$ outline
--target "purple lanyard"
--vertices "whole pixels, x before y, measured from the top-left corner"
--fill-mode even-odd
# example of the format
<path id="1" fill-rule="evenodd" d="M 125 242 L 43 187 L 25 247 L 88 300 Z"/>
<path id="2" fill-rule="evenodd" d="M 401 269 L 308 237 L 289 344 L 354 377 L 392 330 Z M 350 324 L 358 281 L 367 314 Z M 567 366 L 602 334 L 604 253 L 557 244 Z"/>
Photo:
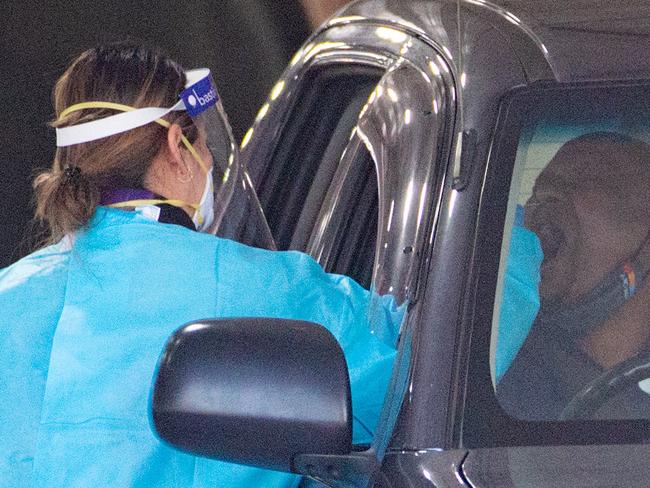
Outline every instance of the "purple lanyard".
<path id="1" fill-rule="evenodd" d="M 102 192 L 100 203 L 100 205 L 107 206 L 123 202 L 134 200 L 147 200 L 156 199 L 157 195 L 152 192 L 144 189 L 137 189 L 119 188 L 117 189 L 109 190 Z"/>

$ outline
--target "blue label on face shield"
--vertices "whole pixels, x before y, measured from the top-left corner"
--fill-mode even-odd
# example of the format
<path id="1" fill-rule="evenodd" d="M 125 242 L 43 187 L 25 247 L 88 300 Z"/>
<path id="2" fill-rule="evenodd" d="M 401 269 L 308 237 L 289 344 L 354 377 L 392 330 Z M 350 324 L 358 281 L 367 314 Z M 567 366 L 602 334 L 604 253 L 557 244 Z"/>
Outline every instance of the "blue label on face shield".
<path id="1" fill-rule="evenodd" d="M 199 115 L 207 109 L 215 105 L 219 98 L 216 89 L 211 82 L 210 77 L 206 77 L 194 84 L 184 90 L 180 95 L 186 107 L 188 114 L 192 117 Z"/>

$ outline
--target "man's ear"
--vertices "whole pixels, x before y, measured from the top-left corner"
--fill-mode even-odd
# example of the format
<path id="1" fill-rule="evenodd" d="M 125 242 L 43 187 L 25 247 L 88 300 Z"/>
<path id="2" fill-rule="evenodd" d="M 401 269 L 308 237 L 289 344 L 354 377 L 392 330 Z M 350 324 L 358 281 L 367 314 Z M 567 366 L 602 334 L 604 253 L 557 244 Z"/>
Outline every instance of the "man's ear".
<path id="1" fill-rule="evenodd" d="M 183 134 L 181 128 L 178 124 L 171 124 L 167 133 L 167 144 L 166 148 L 169 155 L 168 162 L 172 171 L 180 181 L 189 181 L 192 176 L 192 169 L 186 164 L 181 152 L 181 139 Z"/>

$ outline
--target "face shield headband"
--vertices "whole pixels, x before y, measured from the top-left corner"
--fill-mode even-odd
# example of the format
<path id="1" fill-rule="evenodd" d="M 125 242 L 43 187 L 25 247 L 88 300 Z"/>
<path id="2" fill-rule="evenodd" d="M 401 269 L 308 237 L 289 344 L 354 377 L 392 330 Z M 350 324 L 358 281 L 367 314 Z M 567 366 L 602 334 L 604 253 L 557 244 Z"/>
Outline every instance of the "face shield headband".
<path id="1" fill-rule="evenodd" d="M 189 207 L 194 209 L 193 221 L 198 230 L 214 232 L 218 226 L 232 194 L 235 178 L 238 171 L 238 151 L 215 87 L 208 68 L 186 71 L 187 83 L 176 104 L 169 108 L 151 107 L 137 108 L 122 104 L 102 101 L 92 101 L 76 104 L 67 108 L 59 115 L 60 120 L 72 112 L 94 108 L 106 108 L 120 111 L 121 113 L 89 122 L 56 129 L 57 147 L 64 147 L 96 140 L 125 132 L 152 123 L 157 123 L 168 129 L 172 125 L 162 118 L 173 111 L 185 111 L 197 125 L 205 128 L 207 146 L 212 156 L 218 177 L 217 186 L 213 179 L 212 170 L 189 140 L 182 134 L 181 139 L 184 146 L 197 161 L 205 175 L 204 191 L 199 203 L 190 203 L 175 199 L 144 200 L 131 200 L 113 204 L 112 207 L 134 207 L 148 205 L 165 204 L 180 207 Z M 218 209 L 213 208 L 215 199 L 218 203 Z"/>

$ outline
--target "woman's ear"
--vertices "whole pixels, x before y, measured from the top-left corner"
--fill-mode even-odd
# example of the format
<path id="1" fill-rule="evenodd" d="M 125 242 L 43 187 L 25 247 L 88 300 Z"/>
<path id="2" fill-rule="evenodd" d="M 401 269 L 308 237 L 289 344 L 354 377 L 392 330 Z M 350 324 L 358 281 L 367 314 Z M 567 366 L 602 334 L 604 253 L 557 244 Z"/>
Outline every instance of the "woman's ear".
<path id="1" fill-rule="evenodd" d="M 168 162 L 170 169 L 179 181 L 186 182 L 192 178 L 192 169 L 186 163 L 181 152 L 181 140 L 183 134 L 181 128 L 178 124 L 171 124 L 167 133 L 167 146 L 166 148 L 169 155 Z"/>

